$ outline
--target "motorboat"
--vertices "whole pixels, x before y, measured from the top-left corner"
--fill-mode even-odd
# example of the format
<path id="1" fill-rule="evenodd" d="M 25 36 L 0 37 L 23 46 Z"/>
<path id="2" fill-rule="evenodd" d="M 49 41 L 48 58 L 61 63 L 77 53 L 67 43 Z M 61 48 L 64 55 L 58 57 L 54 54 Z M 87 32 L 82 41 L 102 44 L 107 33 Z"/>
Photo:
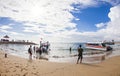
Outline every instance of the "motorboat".
<path id="1" fill-rule="evenodd" d="M 106 45 L 114 45 L 115 43 L 115 41 L 114 40 L 110 41 L 106 41 L 106 40 L 102 42 Z"/>
<path id="2" fill-rule="evenodd" d="M 103 43 L 86 43 L 85 46 L 86 49 L 95 50 L 97 50 L 108 51 L 112 50 L 112 47 L 108 46 L 107 46 Z"/>

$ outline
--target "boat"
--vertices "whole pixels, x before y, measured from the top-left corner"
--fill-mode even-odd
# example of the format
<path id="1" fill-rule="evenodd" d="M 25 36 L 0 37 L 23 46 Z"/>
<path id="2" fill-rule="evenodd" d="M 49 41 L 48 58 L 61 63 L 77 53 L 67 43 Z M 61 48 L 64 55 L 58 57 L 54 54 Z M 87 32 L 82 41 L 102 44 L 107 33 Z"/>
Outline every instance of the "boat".
<path id="1" fill-rule="evenodd" d="M 86 49 L 92 50 L 96 50 L 109 51 L 113 49 L 111 48 L 113 47 L 107 46 L 103 43 L 86 43 L 85 46 Z"/>
<path id="2" fill-rule="evenodd" d="M 106 41 L 106 39 L 103 43 L 106 45 L 114 45 L 115 44 L 114 40 L 110 41 Z"/>

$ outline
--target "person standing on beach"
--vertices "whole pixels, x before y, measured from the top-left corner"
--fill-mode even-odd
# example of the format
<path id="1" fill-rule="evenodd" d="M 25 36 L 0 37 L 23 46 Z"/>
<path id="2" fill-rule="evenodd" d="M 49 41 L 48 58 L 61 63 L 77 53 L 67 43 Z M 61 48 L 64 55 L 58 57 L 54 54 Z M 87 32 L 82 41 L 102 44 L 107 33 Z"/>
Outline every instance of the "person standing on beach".
<path id="1" fill-rule="evenodd" d="M 35 59 L 36 55 L 36 48 L 35 44 L 33 48 L 34 54 L 33 58 L 34 57 Z"/>
<path id="2" fill-rule="evenodd" d="M 40 60 L 42 53 L 42 48 L 40 46 L 37 51 L 38 51 L 38 57 Z"/>
<path id="3" fill-rule="evenodd" d="M 5 53 L 5 58 L 7 58 L 7 53 Z"/>
<path id="4" fill-rule="evenodd" d="M 28 50 L 29 55 L 29 59 L 32 60 L 32 47 L 31 44 Z"/>
<path id="5" fill-rule="evenodd" d="M 77 65 L 80 59 L 80 63 L 82 63 L 83 55 L 83 48 L 82 50 L 81 45 L 79 45 L 78 50 L 78 56 Z"/>
<path id="6" fill-rule="evenodd" d="M 70 50 L 70 54 L 71 54 L 72 48 L 70 46 L 69 52 Z"/>
<path id="7" fill-rule="evenodd" d="M 33 48 L 35 54 L 36 50 L 36 47 L 35 46 Z"/>

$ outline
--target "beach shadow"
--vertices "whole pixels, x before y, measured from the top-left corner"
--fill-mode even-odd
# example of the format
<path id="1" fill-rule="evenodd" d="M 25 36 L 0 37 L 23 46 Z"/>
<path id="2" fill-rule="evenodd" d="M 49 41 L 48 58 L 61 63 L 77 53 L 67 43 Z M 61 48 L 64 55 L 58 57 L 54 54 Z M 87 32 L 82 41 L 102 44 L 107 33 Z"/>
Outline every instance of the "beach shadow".
<path id="1" fill-rule="evenodd" d="M 95 64 L 85 63 L 80 63 L 83 65 L 94 67 L 102 67 L 100 66 Z"/>

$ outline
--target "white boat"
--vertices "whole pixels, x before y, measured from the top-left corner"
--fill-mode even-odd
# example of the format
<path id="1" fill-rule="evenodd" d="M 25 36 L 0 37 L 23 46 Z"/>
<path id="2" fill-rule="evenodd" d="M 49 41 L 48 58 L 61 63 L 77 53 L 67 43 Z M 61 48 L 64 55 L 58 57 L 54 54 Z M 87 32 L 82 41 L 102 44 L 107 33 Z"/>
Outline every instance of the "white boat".
<path id="1" fill-rule="evenodd" d="M 100 43 L 86 43 L 85 46 L 86 49 L 94 50 L 98 50 L 107 51 L 107 48 L 104 44 Z"/>

